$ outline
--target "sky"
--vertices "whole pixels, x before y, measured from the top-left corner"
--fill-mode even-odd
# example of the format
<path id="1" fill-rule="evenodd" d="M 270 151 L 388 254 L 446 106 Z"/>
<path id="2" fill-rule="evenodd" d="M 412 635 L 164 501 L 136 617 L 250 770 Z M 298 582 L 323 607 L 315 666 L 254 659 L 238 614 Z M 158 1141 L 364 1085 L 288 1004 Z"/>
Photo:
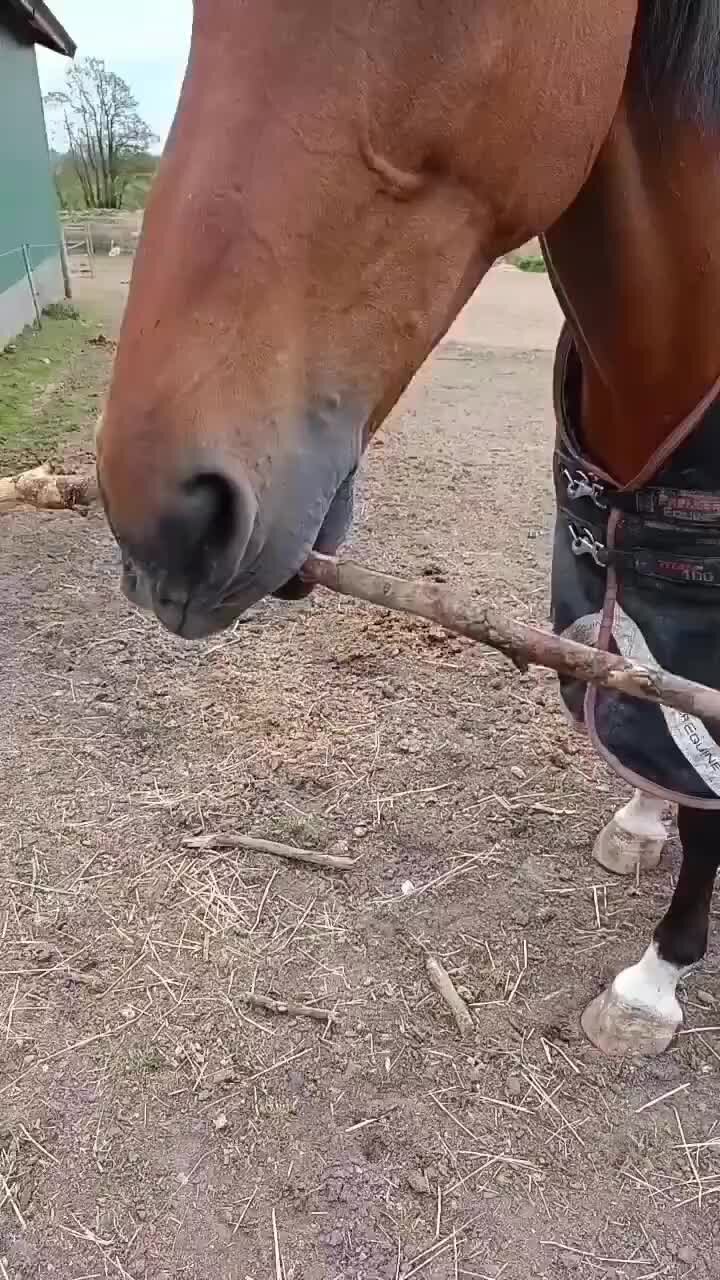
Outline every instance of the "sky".
<path id="1" fill-rule="evenodd" d="M 140 114 L 164 143 L 175 112 L 189 49 L 192 14 L 192 0 L 124 0 L 120 3 L 110 3 L 106 0 L 49 0 L 49 7 L 77 44 L 76 58 L 91 56 L 104 59 L 108 67 L 126 80 L 138 101 Z M 37 46 L 38 66 L 43 93 L 60 88 L 69 60 Z"/>

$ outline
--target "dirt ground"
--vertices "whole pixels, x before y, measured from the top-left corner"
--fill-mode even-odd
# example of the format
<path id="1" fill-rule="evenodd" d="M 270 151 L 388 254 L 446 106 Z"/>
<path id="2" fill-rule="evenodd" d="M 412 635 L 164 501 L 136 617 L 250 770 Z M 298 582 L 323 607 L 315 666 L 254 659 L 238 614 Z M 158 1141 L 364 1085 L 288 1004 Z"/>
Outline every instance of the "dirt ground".
<path id="1" fill-rule="evenodd" d="M 604 876 L 589 855 L 595 832 L 627 793 L 567 728 L 547 674 L 516 675 L 501 658 L 415 622 L 320 593 L 299 607 L 266 602 L 232 632 L 197 645 L 177 641 L 128 607 L 117 590 L 117 554 L 100 515 L 8 517 L 0 530 L 0 691 L 4 731 L 0 740 L 0 1270 L 2 1280 L 129 1278 L 133 1280 L 561 1280 L 567 1273 L 599 1280 L 714 1277 L 720 1273 L 719 968 L 717 943 L 683 995 L 689 1030 L 661 1060 L 620 1063 L 603 1059 L 581 1036 L 578 1014 L 620 967 L 638 958 L 671 893 L 678 848 L 638 888 Z M 519 618 L 546 622 L 550 539 L 551 351 L 559 320 L 545 278 L 499 267 L 414 384 L 369 457 L 352 549 L 370 565 L 470 586 Z M 184 839 L 217 832 L 250 834 L 356 858 L 351 870 L 331 871 L 248 851 L 195 852 Z M 476 1030 L 464 1041 L 426 977 L 427 956 L 440 958 L 471 1006 Z M 78 292 L 116 325 L 129 263 L 120 258 Z M 272 1012 L 251 1004 L 248 993 L 332 1011 L 333 1020 Z M 89 420 L 68 449 L 90 447 Z"/>

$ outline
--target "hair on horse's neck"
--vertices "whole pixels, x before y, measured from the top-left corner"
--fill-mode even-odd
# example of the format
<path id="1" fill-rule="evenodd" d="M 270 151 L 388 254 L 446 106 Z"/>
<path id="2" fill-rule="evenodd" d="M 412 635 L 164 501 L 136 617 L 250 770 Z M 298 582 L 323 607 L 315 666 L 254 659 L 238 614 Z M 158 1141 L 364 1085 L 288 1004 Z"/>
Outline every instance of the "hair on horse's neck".
<path id="1" fill-rule="evenodd" d="M 679 119 L 694 120 L 711 127 L 720 124 L 720 7 L 716 0 L 645 0 L 641 7 L 630 70 L 633 91 L 638 101 L 670 108 Z"/>

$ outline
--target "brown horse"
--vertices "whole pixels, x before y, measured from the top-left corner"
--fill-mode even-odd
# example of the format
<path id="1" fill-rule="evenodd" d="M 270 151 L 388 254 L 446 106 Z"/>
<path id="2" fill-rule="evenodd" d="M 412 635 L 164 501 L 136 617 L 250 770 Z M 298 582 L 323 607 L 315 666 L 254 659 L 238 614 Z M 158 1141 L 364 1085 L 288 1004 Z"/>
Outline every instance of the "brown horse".
<path id="1" fill-rule="evenodd" d="M 354 473 L 367 442 L 495 259 L 535 234 L 543 234 L 551 276 L 570 328 L 572 367 L 576 459 L 593 469 L 589 485 L 565 471 L 572 500 L 596 501 L 606 483 L 619 502 L 670 440 L 683 439 L 715 401 L 720 362 L 720 18 L 716 0 L 385 0 L 196 0 L 192 48 L 179 108 L 147 213 L 98 449 L 100 482 L 110 523 L 123 552 L 126 592 L 182 637 L 202 637 L 226 626 L 264 594 L 301 594 L 298 572 L 311 546 L 333 552 L 348 528 Z M 658 1052 L 668 1045 L 682 1018 L 675 992 L 678 977 L 704 955 L 712 887 L 720 855 L 720 820 L 716 790 L 678 809 L 684 860 L 673 903 L 645 956 L 586 1011 L 584 1029 L 604 1051 Z M 615 573 L 591 527 L 566 524 L 574 554 L 589 553 L 603 582 Z M 684 553 L 663 555 L 664 576 L 697 571 Z M 685 726 L 687 752 L 714 754 L 694 725 Z"/>

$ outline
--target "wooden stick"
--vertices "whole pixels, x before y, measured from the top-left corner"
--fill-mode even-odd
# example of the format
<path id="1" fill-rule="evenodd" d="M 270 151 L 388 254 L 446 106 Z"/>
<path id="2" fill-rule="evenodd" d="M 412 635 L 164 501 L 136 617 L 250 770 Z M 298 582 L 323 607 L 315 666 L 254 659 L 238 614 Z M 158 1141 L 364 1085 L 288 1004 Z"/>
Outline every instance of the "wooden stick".
<path id="1" fill-rule="evenodd" d="M 0 478 L 0 515 L 27 508 L 58 510 L 86 509 L 98 496 L 97 480 L 94 474 L 54 474 L 49 465 L 44 464 L 16 476 Z"/>
<path id="2" fill-rule="evenodd" d="M 344 856 L 320 853 L 313 851 L 300 849 L 287 845 L 242 835 L 217 833 L 203 836 L 185 838 L 182 843 L 184 847 L 198 851 L 229 849 L 247 849 L 309 864 L 341 870 L 348 870 L 354 867 L 356 860 Z"/>
<path id="3" fill-rule="evenodd" d="M 472 1016 L 465 1002 L 458 993 L 451 979 L 442 965 L 438 960 L 432 957 L 426 957 L 426 970 L 431 984 L 448 1006 L 452 1013 L 461 1036 L 465 1036 L 473 1031 L 474 1027 Z"/>
<path id="4" fill-rule="evenodd" d="M 702 684 L 579 643 L 509 619 L 461 594 L 426 580 L 410 581 L 378 573 L 355 564 L 311 553 L 301 573 L 305 579 L 340 594 L 359 598 L 374 604 L 428 619 L 452 632 L 498 649 L 523 671 L 531 664 L 547 667 L 579 682 L 599 685 L 634 698 L 670 706 L 700 719 L 720 724 L 720 692 Z M 0 516 L 26 508 L 84 511 L 99 495 L 95 474 L 53 474 L 47 463 L 14 477 L 0 478 Z M 280 854 L 280 846 L 262 851 L 314 862 L 329 855 L 300 858 L 298 852 Z M 319 865 L 343 866 L 337 860 Z"/>
<path id="5" fill-rule="evenodd" d="M 279 1242 L 275 1207 L 272 1210 L 272 1222 L 274 1246 L 274 1253 L 276 1280 L 285 1280 L 285 1276 Z"/>
<path id="6" fill-rule="evenodd" d="M 302 1016 L 324 1022 L 336 1021 L 338 1015 L 330 1010 L 302 1004 L 289 1003 L 253 993 L 248 993 L 244 996 L 246 1003 L 252 1007 L 266 1010 L 278 1014 L 283 1014 L 295 1017 Z"/>
<path id="7" fill-rule="evenodd" d="M 301 571 L 304 579 L 340 594 L 359 598 L 378 605 L 428 619 L 450 631 L 488 645 L 502 652 L 522 670 L 533 664 L 546 667 L 578 681 L 599 685 L 632 697 L 673 707 L 703 720 L 720 722 L 720 691 L 672 674 L 658 667 L 650 667 L 508 619 L 491 608 L 475 602 L 463 594 L 426 580 L 412 581 L 381 574 L 352 563 L 312 553 Z"/>

